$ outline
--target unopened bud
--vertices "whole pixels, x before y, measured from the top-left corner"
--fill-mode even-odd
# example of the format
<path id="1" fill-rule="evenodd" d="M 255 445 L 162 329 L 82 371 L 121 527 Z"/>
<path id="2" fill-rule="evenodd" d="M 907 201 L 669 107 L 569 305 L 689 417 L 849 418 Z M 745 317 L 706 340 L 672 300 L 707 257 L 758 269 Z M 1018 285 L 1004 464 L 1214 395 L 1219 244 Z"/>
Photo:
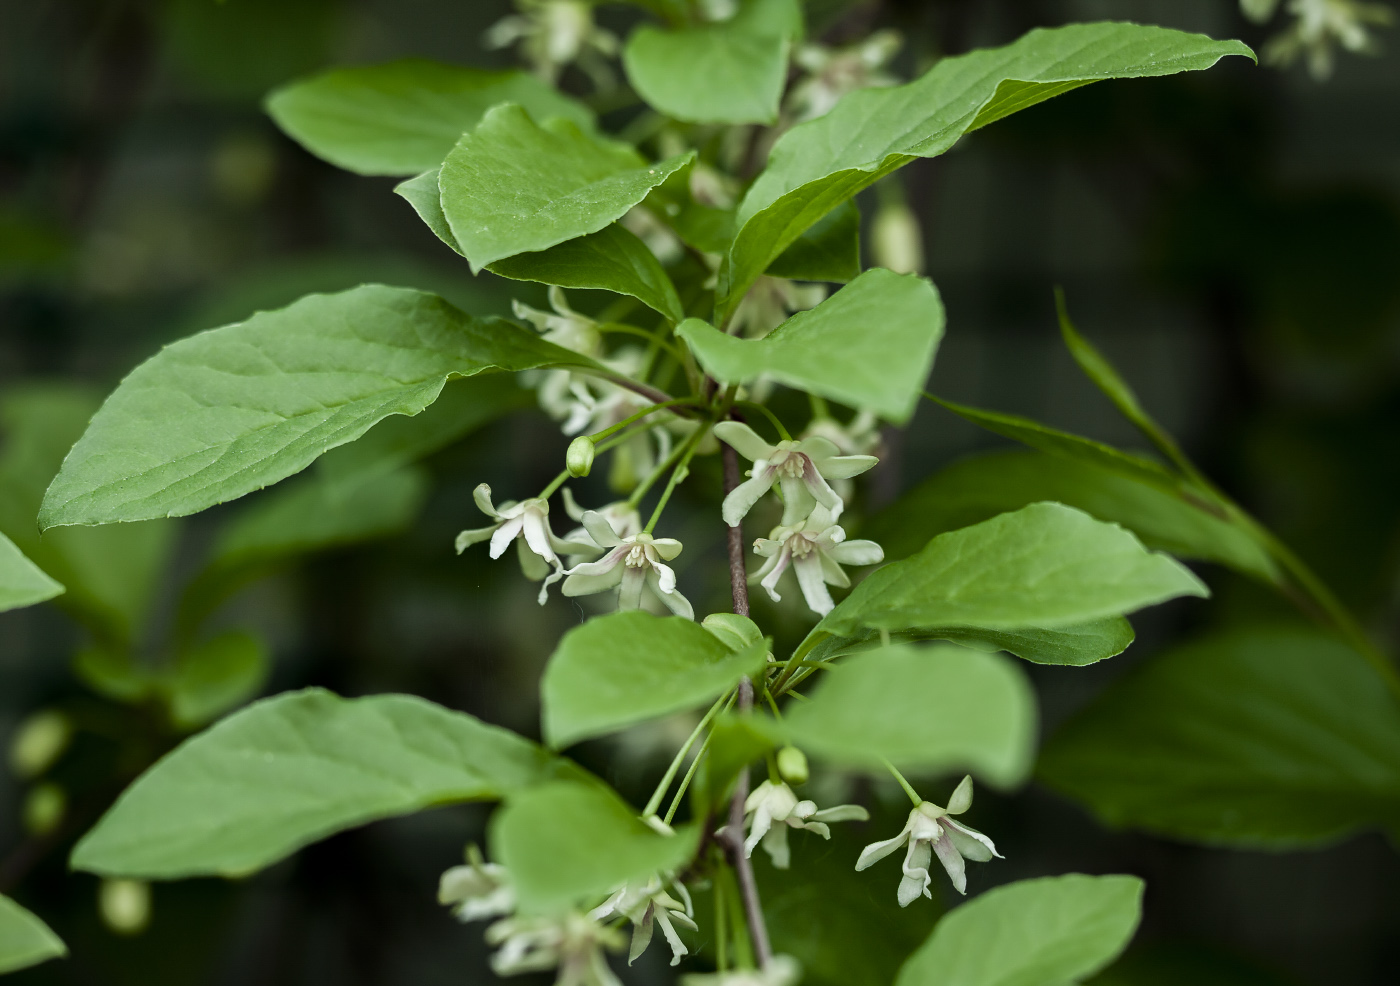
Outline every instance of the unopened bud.
<path id="1" fill-rule="evenodd" d="M 792 746 L 785 746 L 777 752 L 777 764 L 778 770 L 783 779 L 791 784 L 803 784 L 809 779 L 809 768 L 807 759 L 801 750 Z"/>
<path id="2" fill-rule="evenodd" d="M 51 709 L 37 712 L 28 717 L 20 726 L 12 739 L 9 754 L 10 764 L 15 773 L 22 778 L 34 777 L 46 771 L 64 752 L 72 738 L 72 723 L 64 713 Z"/>
<path id="3" fill-rule="evenodd" d="M 150 885 L 143 881 L 123 879 L 104 879 L 99 887 L 99 911 L 104 924 L 111 930 L 119 934 L 134 935 L 144 931 L 151 919 L 151 896 Z"/>
<path id="4" fill-rule="evenodd" d="M 901 274 L 921 273 L 924 263 L 922 233 L 918 219 L 908 207 L 902 203 L 882 205 L 874 220 L 872 231 L 872 252 L 877 265 Z"/>
<path id="5" fill-rule="evenodd" d="M 25 829 L 34 836 L 46 835 L 54 831 L 62 821 L 67 807 L 67 798 L 64 789 L 54 783 L 46 782 L 36 786 L 27 793 L 22 806 L 22 818 Z"/>
<path id="6" fill-rule="evenodd" d="M 582 478 L 589 475 L 595 455 L 595 446 L 590 436 L 582 435 L 575 438 L 569 446 L 566 455 L 566 468 L 570 475 L 576 478 Z"/>

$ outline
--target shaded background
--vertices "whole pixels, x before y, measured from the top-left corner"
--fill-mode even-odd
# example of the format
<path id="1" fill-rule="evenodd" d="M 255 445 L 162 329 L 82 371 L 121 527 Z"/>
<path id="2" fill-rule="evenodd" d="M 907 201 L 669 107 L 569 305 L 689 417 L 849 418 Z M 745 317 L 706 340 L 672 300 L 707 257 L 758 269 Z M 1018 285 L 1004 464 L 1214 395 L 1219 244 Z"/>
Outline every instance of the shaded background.
<path id="1" fill-rule="evenodd" d="M 1087 87 L 977 133 L 948 155 L 904 170 L 909 199 L 924 223 L 928 271 L 943 292 L 950 318 L 932 387 L 953 400 L 1018 412 L 1130 448 L 1139 442 L 1063 352 L 1053 320 L 1052 285 L 1064 285 L 1078 326 L 1114 359 L 1151 409 L 1221 485 L 1295 546 L 1393 652 L 1400 609 L 1400 199 L 1400 42 L 1386 56 L 1343 58 L 1329 83 L 1228 59 L 1206 74 Z M 511 296 L 539 301 L 529 286 L 474 278 L 381 179 L 355 177 L 314 159 L 276 131 L 258 106 L 269 87 L 327 65 L 413 55 L 492 66 L 511 62 L 478 42 L 507 4 L 453 0 L 172 0 L 168 3 L 0 0 L 0 402 L 38 382 L 89 385 L 98 396 L 163 342 L 319 291 L 375 280 L 436 290 L 469 311 L 506 313 Z M 342 834 L 242 883 L 208 880 L 156 886 L 151 926 L 139 936 L 114 935 L 98 918 L 96 878 L 65 871 L 66 850 L 133 772 L 178 738 L 135 709 L 95 697 L 69 670 L 84 633 L 54 605 L 0 616 L 0 736 L 36 709 L 61 709 L 78 724 L 77 738 L 49 778 L 68 794 L 67 821 L 47 836 L 25 832 L 26 783 L 0 778 L 0 888 L 41 914 L 70 945 L 74 956 L 16 975 L 18 983 L 423 984 L 491 981 L 478 928 L 459 927 L 433 900 L 437 877 L 481 831 L 484 809 L 447 809 Z M 316 684 L 347 694 L 410 691 L 534 735 L 536 676 L 558 635 L 582 617 L 576 604 L 555 598 L 541 611 L 513 567 L 451 554 L 454 532 L 476 524 L 469 490 L 484 479 L 500 490 L 543 484 L 566 443 L 538 411 L 508 417 L 428 460 L 428 491 L 398 535 L 308 557 L 250 586 L 215 616 L 216 626 L 252 627 L 269 640 L 276 663 L 264 693 Z M 1118 983 L 1392 984 L 1400 967 L 1400 866 L 1393 846 L 1374 834 L 1322 851 L 1280 855 L 1212 851 L 1100 828 L 1077 807 L 1034 786 L 1013 798 L 982 800 L 979 821 L 1009 858 L 972 873 L 973 887 L 1068 870 L 1137 872 L 1149 881 L 1145 925 Z M 898 67 L 908 77 L 938 54 L 1009 41 L 1034 25 L 1115 16 L 1261 42 L 1230 0 L 883 3 L 849 11 L 820 0 L 811 17 L 836 33 L 893 25 L 908 39 Z M 1140 639 L 1125 656 L 1091 669 L 1032 668 L 1047 732 L 1133 664 L 1206 624 L 1272 612 L 1282 604 L 1236 577 L 1208 569 L 1216 602 L 1181 601 L 1136 618 Z M 992 439 L 939 410 L 924 408 L 867 494 L 874 505 Z M 868 833 L 857 829 L 833 845 L 798 845 L 796 866 L 827 875 L 828 891 L 871 897 L 871 923 L 893 939 L 921 940 L 936 916 L 926 901 L 895 916 L 889 879 L 852 882 L 845 863 Z M 173 525 L 145 645 L 158 651 L 175 593 L 227 521 L 258 496 Z M 725 606 L 715 524 L 683 498 L 676 533 L 688 544 L 682 585 L 701 611 Z M 759 864 L 779 943 L 810 933 L 819 898 L 787 884 Z M 644 737 L 582 753 L 604 776 L 650 782 Z M 637 965 L 637 982 L 667 979 L 654 953 Z M 868 955 L 872 968 L 895 968 L 897 955 Z"/>

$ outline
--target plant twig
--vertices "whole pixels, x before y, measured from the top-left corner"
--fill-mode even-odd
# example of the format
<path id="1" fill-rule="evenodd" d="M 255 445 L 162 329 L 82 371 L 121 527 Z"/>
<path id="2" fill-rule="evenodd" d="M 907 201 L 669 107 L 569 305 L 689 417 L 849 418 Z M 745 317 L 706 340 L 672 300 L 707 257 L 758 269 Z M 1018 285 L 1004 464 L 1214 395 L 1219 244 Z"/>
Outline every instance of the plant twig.
<path id="1" fill-rule="evenodd" d="M 744 806 L 749 792 L 748 772 L 746 768 L 740 772 L 730 804 L 729 819 L 723 834 L 723 841 L 727 848 L 737 877 L 750 937 L 759 967 L 766 968 L 771 960 L 772 952 L 751 863 L 744 850 L 743 839 Z M 727 545 L 734 613 L 749 616 L 749 604 L 741 525 L 727 528 Z M 726 495 L 739 485 L 740 476 L 737 452 L 726 443 L 722 443 L 724 490 Z M 754 693 L 752 682 L 745 677 L 738 685 L 738 707 L 741 713 L 749 712 L 753 707 Z"/>

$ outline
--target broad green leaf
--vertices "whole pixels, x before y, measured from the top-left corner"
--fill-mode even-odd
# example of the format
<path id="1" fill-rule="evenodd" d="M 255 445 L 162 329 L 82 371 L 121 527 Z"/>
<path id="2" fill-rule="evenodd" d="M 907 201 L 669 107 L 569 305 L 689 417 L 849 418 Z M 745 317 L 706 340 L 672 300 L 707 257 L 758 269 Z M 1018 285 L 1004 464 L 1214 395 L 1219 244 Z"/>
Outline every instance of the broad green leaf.
<path id="1" fill-rule="evenodd" d="M 602 289 L 636 298 L 674 323 L 683 321 L 685 314 L 674 285 L 653 254 L 638 237 L 614 222 L 595 233 L 565 242 L 540 252 L 524 253 L 498 261 L 488 268 L 491 272 L 511 279 L 531 281 L 571 288 Z"/>
<path id="2" fill-rule="evenodd" d="M 1010 45 L 942 59 L 921 78 L 901 87 L 859 90 L 848 95 L 829 113 L 792 129 L 776 143 L 766 168 L 750 188 L 738 211 L 738 232 L 720 277 L 718 322 L 723 325 L 750 285 L 788 245 L 832 208 L 915 158 L 942 155 L 967 132 L 1080 86 L 1104 79 L 1160 76 L 1208 68 L 1227 55 L 1253 56 L 1244 44 L 1150 26 L 1105 22 L 1033 30 Z"/>
<path id="3" fill-rule="evenodd" d="M 1022 416 L 985 410 L 931 397 L 934 402 L 977 426 L 1050 454 L 1102 467 L 1171 492 L 1183 492 L 1193 488 L 1160 463 L 1072 433 L 1062 431 Z M 1198 494 L 1203 504 L 1210 504 L 1209 495 L 1202 491 Z"/>
<path id="4" fill-rule="evenodd" d="M 645 878 L 658 871 L 675 871 L 686 865 L 696 853 L 700 833 L 696 827 L 686 827 L 664 836 L 641 821 L 638 813 L 603 785 L 562 782 L 537 786 L 512 796 L 490 821 L 489 836 L 492 858 L 509 869 L 521 910 L 530 913 L 559 911 L 575 904 L 594 904 L 629 880 Z"/>
<path id="5" fill-rule="evenodd" d="M 320 689 L 309 689 L 262 700 L 224 719 L 179 746 L 139 777 L 73 850 L 72 868 L 108 875 L 152 879 L 171 879 L 204 874 L 241 875 L 265 867 L 307 844 L 344 829 L 446 803 L 493 799 L 568 772 L 568 767 L 522 737 L 410 695 L 383 695 L 347 700 Z"/>
<path id="6" fill-rule="evenodd" d="M 523 107 L 507 103 L 489 110 L 474 131 L 464 134 L 441 166 L 439 185 L 442 210 L 458 246 L 476 271 L 502 258 L 545 249 L 574 238 L 599 231 L 641 202 L 652 189 L 693 159 L 690 153 L 650 165 L 629 146 L 589 135 L 572 122 L 556 117 L 538 125 Z"/>
<path id="7" fill-rule="evenodd" d="M 213 637 L 182 656 L 166 685 L 171 718 L 177 727 L 187 730 L 202 725 L 225 711 L 250 699 L 262 689 L 270 670 L 270 661 L 266 646 L 262 640 L 244 632 L 232 631 Z"/>
<path id="8" fill-rule="evenodd" d="M 1051 629 L 1028 627 L 1013 629 L 996 629 L 976 627 L 924 627 L 892 634 L 892 639 L 902 641 L 945 640 L 982 650 L 1003 650 L 1033 663 L 1066 666 L 1084 666 L 1121 654 L 1135 639 L 1134 629 L 1126 619 L 1120 616 Z M 822 641 L 810 654 L 812 660 L 828 659 L 878 646 L 881 639 L 879 631 L 860 630 L 850 637 L 832 637 Z"/>
<path id="9" fill-rule="evenodd" d="M 861 274 L 860 251 L 860 212 L 854 200 L 849 200 L 833 210 L 807 230 L 770 264 L 765 273 L 771 276 L 802 280 L 847 283 Z"/>
<path id="10" fill-rule="evenodd" d="M 926 278 L 871 268 L 814 309 L 798 313 L 761 340 L 745 340 L 730 336 L 699 320 L 690 318 L 677 329 L 706 371 L 726 384 L 748 383 L 761 376 L 860 408 L 875 411 L 898 424 L 909 420 L 930 371 L 944 327 L 944 310 L 936 288 Z"/>
<path id="11" fill-rule="evenodd" d="M 693 817 L 704 817 L 711 812 L 721 814 L 732 790 L 732 784 L 742 770 L 774 749 L 782 739 L 778 732 L 769 726 L 770 721 L 763 716 L 722 713 L 713 721 L 707 741 L 706 753 L 697 770 L 695 781 L 690 790 Z"/>
<path id="12" fill-rule="evenodd" d="M 925 943 L 902 967 L 894 986 L 1064 986 L 1081 981 L 1114 960 L 1130 942 L 1140 920 L 1143 883 L 1138 877 L 1120 875 L 1096 876 L 1069 874 L 1017 882 L 993 889 L 945 915 Z"/>
<path id="13" fill-rule="evenodd" d="M 166 520 L 99 529 L 54 529 L 41 537 L 35 522 L 45 490 L 101 403 L 99 395 L 86 387 L 68 383 L 26 383 L 7 388 L 0 400 L 0 426 L 3 430 L 3 452 L 0 456 L 0 532 L 9 536 L 26 556 L 67 589 L 55 604 L 83 622 L 94 636 L 110 645 L 122 645 L 139 635 L 150 610 L 153 593 L 173 550 L 177 525 Z"/>
<path id="14" fill-rule="evenodd" d="M 1138 828 L 1206 844 L 1279 850 L 1326 843 L 1361 829 L 1400 823 L 1400 705 L 1365 659 L 1342 643 L 1309 628 L 1258 627 L 1212 635 L 1166 653 L 1104 692 L 1089 708 L 1062 727 L 1045 748 L 1038 772 L 1049 785 L 1085 803 L 1110 826 Z"/>
<path id="15" fill-rule="evenodd" d="M 46 574 L 24 555 L 4 534 L 0 534 L 0 612 L 32 605 L 48 600 L 64 592 L 64 587 Z"/>
<path id="16" fill-rule="evenodd" d="M 1134 532 L 1150 548 L 1182 556 L 1220 563 L 1271 585 L 1282 579 L 1270 555 L 1252 536 L 1191 497 L 1121 471 L 1082 460 L 1026 450 L 1005 450 L 976 455 L 960 460 L 914 488 L 864 526 L 860 534 L 883 545 L 887 558 L 900 559 L 924 546 L 929 538 L 1040 501 L 1056 501 L 1082 510 L 1100 520 L 1117 523 Z"/>
<path id="17" fill-rule="evenodd" d="M 106 523 L 190 514 L 273 483 L 303 469 L 328 449 L 354 440 L 389 414 L 417 414 L 436 399 L 448 379 L 495 370 L 519 370 L 554 364 L 590 365 L 586 359 L 542 340 L 533 332 L 501 319 L 467 316 L 432 293 L 369 285 L 330 295 L 310 295 L 281 310 L 256 314 L 246 321 L 201 333 L 170 345 L 132 372 L 107 400 L 49 488 L 39 517 L 43 527 Z"/>
<path id="18" fill-rule="evenodd" d="M 593 127 L 593 113 L 580 103 L 561 94 L 534 75 L 518 71 L 493 72 L 417 59 L 407 59 L 378 65 L 334 69 L 275 89 L 266 100 L 267 111 L 284 131 L 312 153 L 340 167 L 363 175 L 408 175 L 438 167 L 463 133 L 472 129 L 490 107 L 506 102 L 520 104 L 537 118 L 564 117 L 587 129 Z"/>
<path id="19" fill-rule="evenodd" d="M 393 191 L 408 202 L 423 221 L 440 240 L 461 256 L 465 254 L 453 235 L 443 210 L 439 186 L 440 166 L 434 168 L 396 185 Z"/>
<path id="20" fill-rule="evenodd" d="M 632 32 L 623 52 L 623 62 L 630 83 L 647 103 L 664 114 L 690 123 L 771 124 L 777 121 L 780 100 L 786 82 L 790 42 L 802 32 L 802 13 L 796 0 L 747 0 L 736 15 L 724 22 L 667 30 L 645 25 Z"/>
<path id="21" fill-rule="evenodd" d="M 317 461 L 316 467 L 334 482 L 341 483 L 352 478 L 367 479 L 375 475 L 391 472 L 450 446 L 498 417 L 535 404 L 536 394 L 511 374 L 489 374 L 469 378 L 450 380 L 433 403 L 420 414 L 413 416 L 393 415 L 381 421 L 355 442 L 336 448 Z"/>
<path id="22" fill-rule="evenodd" d="M 1132 533 L 1061 504 L 1041 502 L 935 538 L 918 554 L 883 567 L 870 575 L 819 624 L 819 629 L 848 637 L 860 627 L 898 631 L 922 627 L 959 626 L 1010 630 L 1027 627 L 1050 629 L 1080 624 L 1124 614 L 1180 596 L 1208 596 L 1208 590 L 1188 569 L 1166 555 L 1149 552 Z"/>
<path id="23" fill-rule="evenodd" d="M 545 670 L 542 682 L 542 722 L 545 741 L 555 749 L 651 719 L 699 706 L 714 699 L 763 667 L 769 647 L 763 640 L 736 652 L 717 636 L 691 620 L 678 617 L 659 617 L 643 612 L 625 612 L 593 619 L 564 635 Z"/>
<path id="24" fill-rule="evenodd" d="M 1029 771 L 1035 736 L 1035 703 L 1029 684 L 1016 664 L 997 654 L 979 652 L 948 644 L 923 647 L 898 644 L 849 658 L 824 673 L 806 701 L 792 705 L 784 721 L 785 732 L 796 745 L 831 762 L 882 771 L 885 759 L 906 770 L 932 773 L 967 769 L 997 786 L 1008 787 L 1020 783 Z"/>
<path id="25" fill-rule="evenodd" d="M 12 972 L 55 958 L 67 956 L 67 947 L 41 919 L 6 896 L 0 895 L 0 974 Z"/>

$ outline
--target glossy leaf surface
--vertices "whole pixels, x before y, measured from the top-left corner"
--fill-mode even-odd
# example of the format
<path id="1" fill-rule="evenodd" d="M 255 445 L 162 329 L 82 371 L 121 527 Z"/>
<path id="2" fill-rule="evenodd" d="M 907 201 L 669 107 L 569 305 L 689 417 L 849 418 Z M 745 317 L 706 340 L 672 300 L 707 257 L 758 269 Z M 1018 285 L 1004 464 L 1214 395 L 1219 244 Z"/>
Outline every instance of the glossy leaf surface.
<path id="1" fill-rule="evenodd" d="M 64 591 L 64 587 L 46 574 L 24 555 L 4 534 L 0 534 L 0 612 L 36 604 L 57 596 Z"/>

